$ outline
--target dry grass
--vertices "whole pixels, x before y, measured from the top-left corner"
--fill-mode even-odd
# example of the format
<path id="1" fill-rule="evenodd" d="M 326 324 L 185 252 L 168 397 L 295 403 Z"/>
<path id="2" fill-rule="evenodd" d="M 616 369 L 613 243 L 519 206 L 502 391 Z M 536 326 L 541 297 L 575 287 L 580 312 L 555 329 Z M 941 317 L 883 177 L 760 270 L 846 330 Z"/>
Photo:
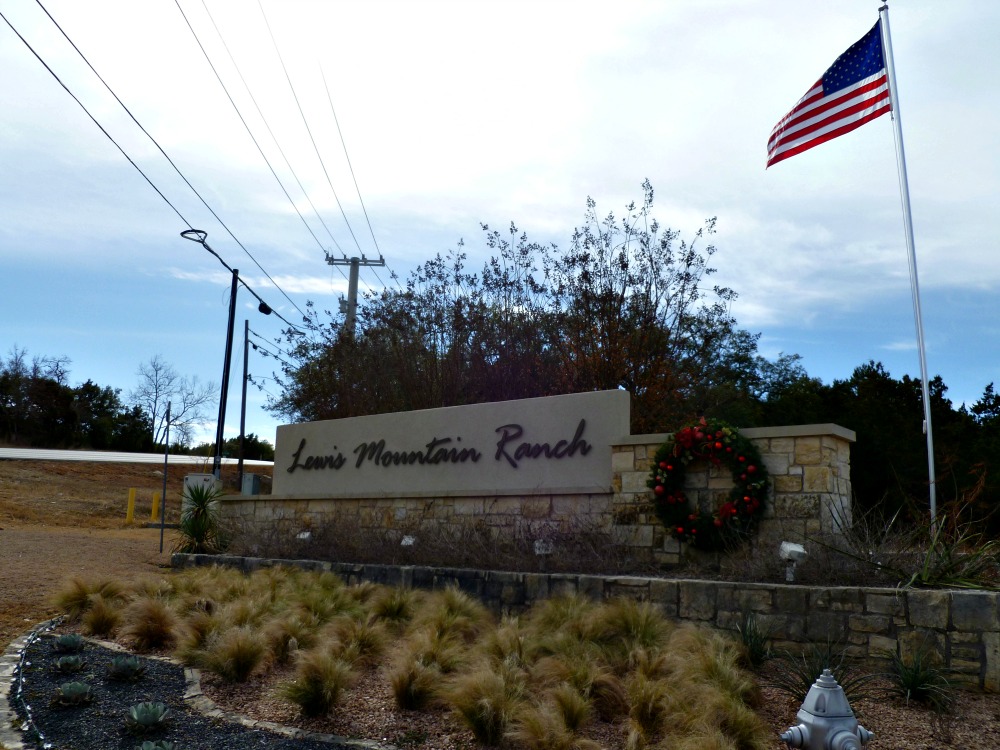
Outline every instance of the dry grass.
<path id="1" fill-rule="evenodd" d="M 562 597 L 544 602 L 522 616 L 496 620 L 479 601 L 454 588 L 425 593 L 401 592 L 374 585 L 348 586 L 334 576 L 273 568 L 246 575 L 222 568 L 201 568 L 164 578 L 141 579 L 120 592 L 110 583 L 69 582 L 62 600 L 66 606 L 94 613 L 97 602 L 129 602 L 121 611 L 120 637 L 140 650 L 171 647 L 183 661 L 216 675 L 224 683 L 252 682 L 296 706 L 304 717 L 324 717 L 334 709 L 358 680 L 380 679 L 399 707 L 411 711 L 448 712 L 479 742 L 490 746 L 510 741 L 541 750 L 588 750 L 601 735 L 629 720 L 636 749 L 691 734 L 708 737 L 708 724 L 742 748 L 756 749 L 761 729 L 747 703 L 754 698 L 755 682 L 737 663 L 742 648 L 733 641 L 690 626 L 675 627 L 651 604 L 620 600 L 599 604 L 581 597 Z M 97 586 L 110 594 L 107 599 L 94 593 Z"/>

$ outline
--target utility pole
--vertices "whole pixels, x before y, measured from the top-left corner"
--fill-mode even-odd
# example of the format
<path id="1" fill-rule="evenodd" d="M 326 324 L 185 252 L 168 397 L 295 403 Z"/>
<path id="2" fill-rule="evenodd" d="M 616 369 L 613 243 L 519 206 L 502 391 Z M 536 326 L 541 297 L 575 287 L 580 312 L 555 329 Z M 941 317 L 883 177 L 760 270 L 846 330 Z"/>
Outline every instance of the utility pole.
<path id="1" fill-rule="evenodd" d="M 248 372 L 249 332 L 249 321 L 245 318 L 244 337 L 243 370 L 240 426 L 239 447 L 238 470 L 238 480 L 241 494 L 243 485 L 244 469 L 245 435 L 245 426 L 246 404 Z"/>
<path id="2" fill-rule="evenodd" d="M 360 266 L 373 267 L 385 266 L 384 258 L 380 257 L 377 261 L 368 259 L 363 255 L 359 258 L 355 256 L 350 258 L 334 258 L 328 254 L 327 259 L 328 264 L 335 266 L 350 265 L 348 298 L 346 304 L 346 312 L 345 329 L 352 338 L 355 331 L 357 303 L 357 293 L 359 274 Z"/>
<path id="3" fill-rule="evenodd" d="M 233 333 L 239 277 L 239 269 L 232 269 L 232 281 L 224 362 L 219 413 L 217 428 L 215 454 L 213 464 L 213 473 L 217 479 L 221 479 L 222 450 L 224 442 L 224 424 L 226 412 L 233 338 Z"/>

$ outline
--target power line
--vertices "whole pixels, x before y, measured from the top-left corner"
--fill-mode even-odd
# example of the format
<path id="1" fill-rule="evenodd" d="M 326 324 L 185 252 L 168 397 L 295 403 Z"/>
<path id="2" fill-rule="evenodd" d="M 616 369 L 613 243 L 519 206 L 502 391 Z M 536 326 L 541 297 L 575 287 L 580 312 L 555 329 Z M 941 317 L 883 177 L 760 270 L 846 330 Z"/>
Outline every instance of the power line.
<path id="1" fill-rule="evenodd" d="M 60 25 L 39 0 L 35 1 L 90 69 L 139 128 L 156 147 L 181 178 L 250 258 L 271 282 L 305 319 L 305 314 L 271 277 L 249 251 L 237 238 L 178 167 L 156 140 L 142 125 L 99 73 Z M 5 17 L 4 19 L 43 65 L 84 110 L 92 120 L 176 213 L 188 228 L 192 228 L 191 224 L 165 196 L 87 109 Z"/>
<path id="2" fill-rule="evenodd" d="M 234 57 L 206 3 L 202 0 L 202 4 L 227 54 L 267 130 L 284 161 L 317 218 L 323 226 L 334 245 L 343 253 L 337 241 L 316 208 L 312 200 L 285 153 Z M 260 145 L 213 64 L 192 25 L 188 21 L 188 26 L 233 107 L 258 150 L 286 197 L 321 250 L 326 250 L 298 208 Z"/>
<path id="3" fill-rule="evenodd" d="M 361 248 L 340 201 L 317 145 L 286 67 L 261 1 L 258 0 L 258 5 L 272 41 L 275 50 L 301 117 L 325 176 L 343 218 L 360 254 Z"/>
<path id="4" fill-rule="evenodd" d="M 341 128 L 340 127 L 330 91 L 323 68 L 320 65 L 320 70 L 323 80 L 331 110 L 342 147 L 366 221 L 375 247 L 379 254 L 380 258 L 384 257 L 378 244 L 362 197 L 348 152 Z"/>
<path id="5" fill-rule="evenodd" d="M 256 337 L 261 341 L 267 342 L 267 346 L 273 347 L 276 349 L 287 358 L 293 358 L 293 355 L 284 350 L 272 341 L 268 339 L 256 332 L 252 329 L 248 329 L 251 334 Z"/>
<path id="6" fill-rule="evenodd" d="M 108 132 L 80 100 L 59 77 L 15 27 L 5 15 L 0 10 L 0 16 L 42 65 L 83 110 L 104 135 L 114 144 L 126 159 L 186 225 L 190 226 L 189 222 L 177 208 L 152 181 L 123 148 Z"/>

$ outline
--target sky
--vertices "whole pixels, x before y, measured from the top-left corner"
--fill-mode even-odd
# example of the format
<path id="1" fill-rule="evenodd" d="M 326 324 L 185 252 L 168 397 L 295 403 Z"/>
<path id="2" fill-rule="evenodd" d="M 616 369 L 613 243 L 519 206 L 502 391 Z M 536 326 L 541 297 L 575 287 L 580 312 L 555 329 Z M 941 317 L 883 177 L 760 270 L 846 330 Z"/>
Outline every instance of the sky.
<path id="1" fill-rule="evenodd" d="M 189 227 L 207 231 L 207 244 L 286 320 L 298 324 L 308 301 L 334 311 L 348 286 L 344 269 L 326 264 L 326 255 L 384 257 L 386 267 L 361 270 L 361 290 L 375 290 L 463 240 L 473 270 L 489 257 L 480 223 L 503 229 L 513 222 L 533 240 L 566 247 L 592 196 L 601 215 L 640 201 L 645 178 L 656 189 L 654 216 L 689 240 L 708 218 L 717 216 L 715 280 L 739 292 L 731 310 L 741 327 L 760 334 L 761 355 L 798 354 L 808 374 L 830 384 L 870 360 L 881 361 L 894 377 L 921 375 L 892 124 L 889 117 L 764 170 L 769 131 L 843 51 L 874 25 L 880 4 L 872 0 L 653 0 L 495 1 L 119 0 L 7 0 L 0 27 L 0 234 L 0 357 L 17 347 L 34 356 L 69 357 L 71 386 L 89 380 L 128 392 L 138 385 L 138 367 L 158 355 L 181 375 L 221 383 L 232 275 L 203 247 L 180 236 Z M 1000 374 L 1000 244 L 991 222 L 1000 192 L 999 77 L 1000 3 L 892 1 L 890 20 L 909 183 L 928 371 L 943 378 L 953 402 L 972 404 Z M 275 315 L 264 317 L 246 289 L 239 291 L 226 436 L 238 435 L 244 319 L 254 342 L 279 355 L 272 340 L 287 326 Z M 278 363 L 259 349 L 250 351 L 249 372 L 264 389 L 248 388 L 246 430 L 272 442 L 280 420 L 264 409 Z M 54 19 L 158 147 L 114 98 L 50 19 Z M 214 439 L 214 415 L 198 438 Z"/>

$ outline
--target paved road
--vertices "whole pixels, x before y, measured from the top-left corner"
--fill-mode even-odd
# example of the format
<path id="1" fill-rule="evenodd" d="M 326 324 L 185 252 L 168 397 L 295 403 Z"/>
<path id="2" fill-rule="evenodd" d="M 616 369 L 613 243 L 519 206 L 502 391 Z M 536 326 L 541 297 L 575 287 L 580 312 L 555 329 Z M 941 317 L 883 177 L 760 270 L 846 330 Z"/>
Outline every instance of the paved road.
<path id="1" fill-rule="evenodd" d="M 117 452 L 56 450 L 9 448 L 0 448 L 0 459 L 37 460 L 73 461 L 120 463 L 164 463 L 164 454 L 131 453 Z M 212 459 L 199 456 L 171 455 L 167 459 L 169 464 L 188 464 L 211 465 Z M 244 460 L 244 466 L 274 466 L 272 461 Z M 222 458 L 224 464 L 237 464 L 238 460 L 234 458 Z"/>

